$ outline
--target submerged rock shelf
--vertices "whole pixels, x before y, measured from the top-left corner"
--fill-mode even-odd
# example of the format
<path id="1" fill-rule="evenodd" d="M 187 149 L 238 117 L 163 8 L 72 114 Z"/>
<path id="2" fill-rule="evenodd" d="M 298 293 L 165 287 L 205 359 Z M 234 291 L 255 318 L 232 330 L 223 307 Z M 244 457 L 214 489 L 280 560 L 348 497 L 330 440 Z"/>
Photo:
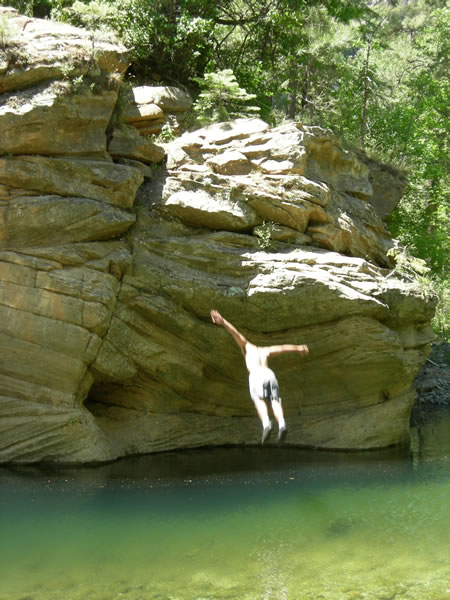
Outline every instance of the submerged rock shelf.
<path id="1" fill-rule="evenodd" d="M 375 448 L 407 442 L 410 410 L 414 401 L 413 382 L 428 353 L 433 335 L 429 324 L 434 308 L 412 285 L 390 275 L 393 266 L 388 251 L 394 245 L 381 220 L 399 199 L 404 185 L 403 177 L 343 149 L 331 132 L 294 123 L 273 129 L 259 119 L 240 120 L 186 133 L 169 144 L 158 145 L 149 140 L 130 107 L 119 125 L 111 117 L 117 102 L 120 73 L 126 68 L 125 49 L 111 40 L 96 39 L 95 67 L 89 50 L 90 34 L 80 29 L 20 16 L 12 9 L 0 8 L 17 37 L 0 54 L 0 449 L 1 462 L 102 462 L 126 455 L 187 447 L 259 443 L 259 424 L 248 396 L 246 371 L 238 349 L 224 331 L 210 324 L 209 309 L 217 308 L 257 344 L 307 343 L 311 351 L 306 361 L 289 355 L 273 360 L 289 425 L 288 444 L 341 449 Z M 147 101 L 144 89 L 139 92 L 138 118 L 157 115 L 159 126 L 166 109 L 181 115 L 190 100 L 172 88 L 162 88 Z M 29 59 L 21 64 L 14 57 L 19 51 Z M 67 82 L 67 65 L 71 66 L 71 80 Z M 58 59 L 51 58 L 57 45 Z"/>

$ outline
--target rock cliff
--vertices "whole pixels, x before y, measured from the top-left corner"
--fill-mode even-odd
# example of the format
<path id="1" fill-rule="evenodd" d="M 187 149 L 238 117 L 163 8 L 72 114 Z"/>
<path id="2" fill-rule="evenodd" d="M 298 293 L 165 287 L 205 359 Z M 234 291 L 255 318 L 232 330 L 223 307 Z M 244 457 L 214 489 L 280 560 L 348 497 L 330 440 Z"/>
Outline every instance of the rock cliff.
<path id="1" fill-rule="evenodd" d="M 389 169 L 392 184 L 381 181 L 384 170 L 344 149 L 330 132 L 293 123 L 272 129 L 260 119 L 238 120 L 185 134 L 168 144 L 156 145 L 144 134 L 187 108 L 189 100 L 183 93 L 177 105 L 165 102 L 178 94 L 174 89 L 140 90 L 118 120 L 120 74 L 127 68 L 126 51 L 111 39 L 75 28 L 18 15 L 13 9 L 0 8 L 7 33 L 0 55 L 0 462 L 58 461 L 63 462 L 105 461 L 129 454 L 207 445 L 259 443 L 259 426 L 248 394 L 246 372 L 239 350 L 225 331 L 210 324 L 209 309 L 217 308 L 256 344 L 307 343 L 310 356 L 285 355 L 272 361 L 279 378 L 289 429 L 288 444 L 328 448 L 372 448 L 407 442 L 414 378 L 428 353 L 433 307 L 413 287 L 391 275 L 389 251 L 393 244 L 382 223 L 388 205 L 398 202 L 404 183 Z"/>

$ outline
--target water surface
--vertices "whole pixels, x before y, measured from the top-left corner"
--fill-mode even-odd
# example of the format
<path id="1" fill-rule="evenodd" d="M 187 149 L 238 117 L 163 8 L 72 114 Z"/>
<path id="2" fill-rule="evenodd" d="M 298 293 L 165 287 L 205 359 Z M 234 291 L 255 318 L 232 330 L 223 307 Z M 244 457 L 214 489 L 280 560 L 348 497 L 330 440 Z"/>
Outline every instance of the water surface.
<path id="1" fill-rule="evenodd" d="M 407 449 L 365 453 L 327 453 L 285 448 L 234 448 L 170 453 L 123 460 L 106 466 L 76 469 L 21 467 L 0 469 L 0 600 L 164 600 L 218 599 L 259 600 L 357 600 L 445 600 L 450 598 L 449 540 L 450 536 L 450 415 L 447 410 L 419 433 L 413 431 L 411 452 Z"/>

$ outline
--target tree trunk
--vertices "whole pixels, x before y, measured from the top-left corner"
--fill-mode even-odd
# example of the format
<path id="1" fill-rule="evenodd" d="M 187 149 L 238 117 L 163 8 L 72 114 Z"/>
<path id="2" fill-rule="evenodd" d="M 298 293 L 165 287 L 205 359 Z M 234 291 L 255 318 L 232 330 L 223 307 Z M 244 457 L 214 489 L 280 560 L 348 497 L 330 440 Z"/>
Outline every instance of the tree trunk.
<path id="1" fill-rule="evenodd" d="M 368 41 L 366 56 L 364 64 L 363 79 L 363 94 L 361 111 L 360 130 L 360 146 L 364 151 L 365 147 L 365 140 L 367 125 L 367 108 L 369 93 L 369 69 L 371 48 L 372 44 L 372 40 Z"/>
<path id="2" fill-rule="evenodd" d="M 308 98 L 310 83 L 310 71 L 308 63 L 304 70 L 304 78 L 302 83 L 301 98 L 301 112 L 302 114 L 309 103 Z"/>
<path id="3" fill-rule="evenodd" d="M 297 97 L 298 85 L 299 83 L 297 77 L 296 79 L 291 80 L 289 86 L 290 91 L 289 94 L 289 100 L 288 113 L 287 115 L 289 119 L 295 120 L 297 109 Z"/>

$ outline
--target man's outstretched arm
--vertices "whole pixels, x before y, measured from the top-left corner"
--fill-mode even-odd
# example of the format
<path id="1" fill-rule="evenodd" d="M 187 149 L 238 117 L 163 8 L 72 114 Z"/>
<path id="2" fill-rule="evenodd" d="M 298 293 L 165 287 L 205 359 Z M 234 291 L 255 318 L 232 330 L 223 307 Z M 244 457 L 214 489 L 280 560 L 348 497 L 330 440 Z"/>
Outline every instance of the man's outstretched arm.
<path id="1" fill-rule="evenodd" d="M 266 352 L 268 357 L 284 353 L 291 352 L 297 352 L 303 355 L 307 355 L 309 352 L 308 346 L 304 345 L 282 344 L 283 345 L 278 345 L 266 347 L 264 349 Z"/>
<path id="2" fill-rule="evenodd" d="M 215 310 L 210 311 L 212 321 L 217 325 L 223 326 L 233 337 L 243 353 L 245 354 L 245 347 L 248 341 L 232 324 L 222 317 L 222 316 L 219 312 Z"/>

